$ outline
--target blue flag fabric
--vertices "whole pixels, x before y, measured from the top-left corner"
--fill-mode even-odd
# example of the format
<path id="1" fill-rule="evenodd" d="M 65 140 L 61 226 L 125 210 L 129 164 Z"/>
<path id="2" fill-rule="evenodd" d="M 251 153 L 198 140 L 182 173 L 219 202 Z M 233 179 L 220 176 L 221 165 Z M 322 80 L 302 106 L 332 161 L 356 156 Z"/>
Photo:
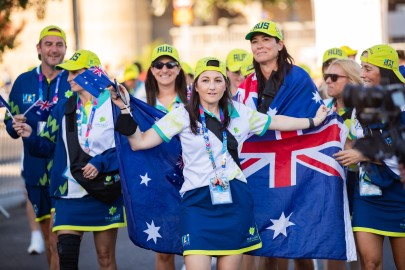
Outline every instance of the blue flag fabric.
<path id="1" fill-rule="evenodd" d="M 11 112 L 11 108 L 10 106 L 4 98 L 0 95 L 0 108 L 3 107 L 4 107 L 8 110 L 7 111 Z"/>
<path id="2" fill-rule="evenodd" d="M 49 115 L 52 107 L 53 107 L 54 103 L 46 100 L 46 102 L 40 99 L 36 101 L 32 107 L 31 112 L 39 116 L 39 121 L 47 121 Z"/>
<path id="3" fill-rule="evenodd" d="M 183 183 L 182 170 L 181 147 L 178 137 L 173 138 L 170 143 L 164 143 L 154 148 L 144 151 L 132 151 L 125 136 L 115 133 L 116 146 L 120 164 L 120 170 L 124 199 L 126 210 L 129 237 L 134 244 L 143 248 L 165 253 L 173 253 L 182 254 L 182 247 L 178 230 L 179 224 L 178 208 L 181 198 L 179 194 L 180 187 Z M 130 105 L 133 110 L 133 116 L 142 131 L 149 129 L 155 121 L 161 118 L 165 113 L 131 96 Z"/>
<path id="4" fill-rule="evenodd" d="M 93 66 L 75 77 L 74 81 L 95 97 L 98 97 L 102 91 L 110 85 L 114 84 L 109 78 L 108 76 L 102 68 L 97 66 Z"/>

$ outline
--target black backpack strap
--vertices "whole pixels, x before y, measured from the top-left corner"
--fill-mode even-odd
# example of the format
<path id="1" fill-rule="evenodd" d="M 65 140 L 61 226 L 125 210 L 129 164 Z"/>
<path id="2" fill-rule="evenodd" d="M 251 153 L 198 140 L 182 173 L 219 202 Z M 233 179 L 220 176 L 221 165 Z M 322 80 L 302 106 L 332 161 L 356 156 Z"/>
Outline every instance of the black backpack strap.
<path id="1" fill-rule="evenodd" d="M 226 129 L 227 137 L 227 147 L 228 151 L 235 162 L 242 171 L 238 154 L 238 143 L 236 139 L 232 134 L 232 133 L 227 130 Z M 216 136 L 221 142 L 223 141 L 222 126 L 220 122 L 216 119 L 208 114 L 205 113 L 206 123 L 208 131 L 209 130 L 216 135 Z"/>
<path id="2" fill-rule="evenodd" d="M 78 137 L 76 109 L 77 104 L 76 100 L 76 96 L 71 96 L 68 100 L 66 104 L 65 111 L 66 135 L 66 137 L 70 162 L 70 164 L 75 164 L 81 162 L 88 162 L 92 157 L 85 152 L 83 150 L 80 145 Z"/>

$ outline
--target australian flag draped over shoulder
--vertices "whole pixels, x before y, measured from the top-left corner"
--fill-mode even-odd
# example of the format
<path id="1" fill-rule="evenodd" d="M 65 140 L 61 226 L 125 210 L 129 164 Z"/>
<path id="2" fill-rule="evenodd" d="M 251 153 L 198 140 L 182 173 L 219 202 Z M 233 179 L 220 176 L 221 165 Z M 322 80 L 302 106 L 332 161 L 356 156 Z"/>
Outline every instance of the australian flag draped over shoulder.
<path id="1" fill-rule="evenodd" d="M 102 91 L 110 85 L 114 84 L 109 78 L 105 71 L 100 67 L 98 66 L 93 66 L 75 77 L 74 81 L 81 86 L 87 91 L 91 94 L 96 97 L 98 97 Z"/>
<path id="2" fill-rule="evenodd" d="M 174 137 L 169 143 L 164 143 L 154 148 L 143 151 L 132 151 L 125 136 L 115 133 L 117 151 L 120 163 L 120 172 L 125 205 L 126 209 L 128 230 L 129 236 L 133 243 L 143 248 L 165 253 L 171 253 L 182 254 L 182 246 L 180 241 L 178 208 L 181 199 L 179 191 L 183 182 L 182 171 L 181 146 L 178 137 Z M 133 110 L 133 116 L 142 131 L 146 131 L 159 119 L 166 114 L 159 110 L 131 96 L 130 105 Z"/>
<path id="3" fill-rule="evenodd" d="M 334 113 L 326 118 L 325 124 L 317 128 L 293 132 L 282 132 L 268 131 L 263 137 L 253 136 L 244 143 L 240 157 L 243 170 L 254 198 L 255 216 L 263 245 L 261 249 L 253 251 L 252 255 L 288 258 L 318 258 L 344 260 L 352 261 L 356 259 L 356 253 L 348 209 L 344 170 L 340 164 L 331 156 L 343 148 L 347 131 L 340 117 Z M 314 116 L 316 110 L 322 102 L 316 88 L 308 76 L 299 68 L 294 66 L 286 78 L 269 109 L 268 114 L 272 115 L 279 114 L 297 117 L 303 117 Z M 242 92 L 244 98 L 243 102 L 250 106 L 257 106 L 257 94 L 252 90 L 257 88 L 257 82 L 253 74 L 245 83 L 245 87 Z"/>

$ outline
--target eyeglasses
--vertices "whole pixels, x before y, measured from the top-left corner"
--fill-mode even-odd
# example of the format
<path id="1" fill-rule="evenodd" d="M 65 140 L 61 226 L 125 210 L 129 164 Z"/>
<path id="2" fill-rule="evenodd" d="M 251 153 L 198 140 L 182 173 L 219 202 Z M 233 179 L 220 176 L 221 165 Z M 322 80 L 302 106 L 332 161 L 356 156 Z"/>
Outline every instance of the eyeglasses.
<path id="1" fill-rule="evenodd" d="M 332 78 L 331 79 L 332 82 L 336 82 L 338 79 L 338 78 L 342 77 L 347 78 L 349 77 L 341 75 L 335 74 L 331 74 L 325 73 L 324 76 L 323 75 L 325 82 L 328 78 Z"/>
<path id="2" fill-rule="evenodd" d="M 159 61 L 157 62 L 153 62 L 151 66 L 155 68 L 160 70 L 165 66 L 169 69 L 173 69 L 175 67 L 179 66 L 178 62 L 172 61 L 164 63 Z"/>

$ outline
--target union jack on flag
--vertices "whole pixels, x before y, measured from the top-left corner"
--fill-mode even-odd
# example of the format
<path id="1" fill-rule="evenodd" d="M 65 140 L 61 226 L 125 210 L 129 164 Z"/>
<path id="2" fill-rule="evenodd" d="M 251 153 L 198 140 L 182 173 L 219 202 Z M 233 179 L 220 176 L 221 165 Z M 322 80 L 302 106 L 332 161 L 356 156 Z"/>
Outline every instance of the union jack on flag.
<path id="1" fill-rule="evenodd" d="M 50 113 L 52 106 L 53 108 L 54 103 L 47 100 L 45 101 L 38 99 L 35 103 L 24 112 L 24 115 L 28 113 L 31 109 L 33 113 L 40 117 L 39 118 L 40 121 L 46 121 Z"/>
<path id="2" fill-rule="evenodd" d="M 356 255 L 354 241 L 351 229 L 350 217 L 348 209 L 345 182 L 345 173 L 343 167 L 331 156 L 342 149 L 347 131 L 340 118 L 335 113 L 327 117 L 325 124 L 316 128 L 291 132 L 268 131 L 263 137 L 253 136 L 244 143 L 240 157 L 243 170 L 254 198 L 255 216 L 261 238 L 263 242 L 262 248 L 252 252 L 253 255 L 287 258 L 308 258 L 347 260 L 356 260 Z"/>
<path id="3" fill-rule="evenodd" d="M 74 81 L 95 97 L 98 97 L 102 91 L 103 91 L 109 86 L 113 84 L 114 84 L 109 78 L 105 71 L 100 67 L 98 66 L 93 66 L 82 73 L 78 75 L 74 78 Z"/>

